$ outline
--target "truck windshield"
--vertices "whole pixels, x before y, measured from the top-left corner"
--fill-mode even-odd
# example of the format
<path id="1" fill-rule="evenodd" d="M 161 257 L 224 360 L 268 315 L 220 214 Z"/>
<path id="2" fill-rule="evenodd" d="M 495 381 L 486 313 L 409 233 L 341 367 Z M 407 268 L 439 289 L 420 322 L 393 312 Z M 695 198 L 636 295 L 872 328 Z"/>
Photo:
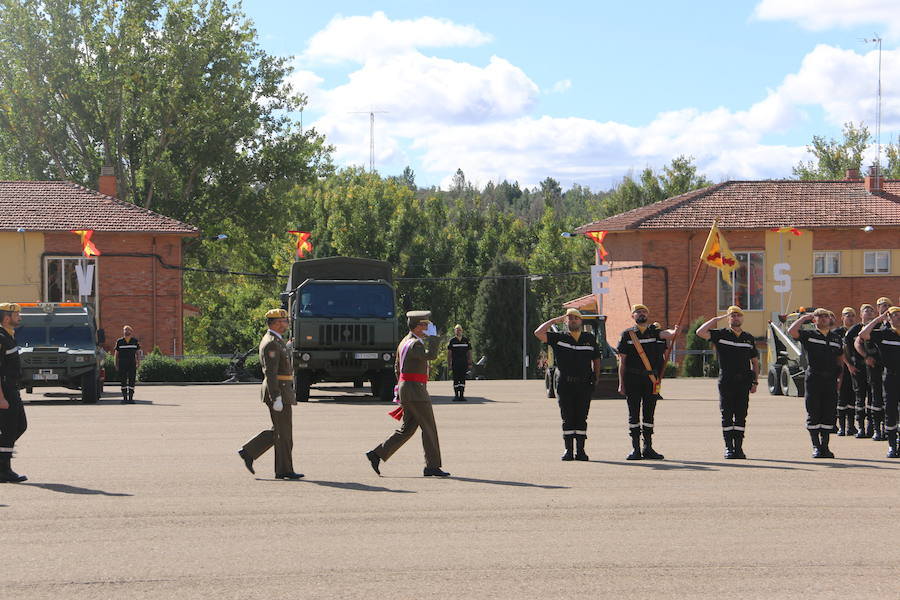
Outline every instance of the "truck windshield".
<path id="1" fill-rule="evenodd" d="M 17 343 L 21 346 L 30 347 L 47 345 L 47 327 L 24 326 L 16 329 L 15 335 Z"/>
<path id="2" fill-rule="evenodd" d="M 299 301 L 299 317 L 378 318 L 394 318 L 394 303 L 392 290 L 389 286 L 376 284 L 342 283 L 317 283 L 313 282 L 301 287 Z"/>
<path id="3" fill-rule="evenodd" d="M 71 324 L 58 326 L 23 326 L 16 330 L 16 339 L 18 344 L 25 347 L 44 346 L 51 346 L 66 347 L 76 349 L 93 349 L 95 346 L 90 328 L 82 325 Z"/>

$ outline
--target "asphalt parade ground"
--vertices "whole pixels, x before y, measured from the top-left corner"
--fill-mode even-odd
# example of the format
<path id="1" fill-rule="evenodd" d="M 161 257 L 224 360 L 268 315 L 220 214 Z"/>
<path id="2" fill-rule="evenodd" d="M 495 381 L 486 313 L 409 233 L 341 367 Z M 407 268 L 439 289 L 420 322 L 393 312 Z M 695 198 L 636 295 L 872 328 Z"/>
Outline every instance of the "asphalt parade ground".
<path id="1" fill-rule="evenodd" d="M 294 407 L 294 465 L 307 478 L 294 482 L 273 479 L 271 454 L 257 462 L 257 476 L 249 475 L 235 451 L 269 422 L 255 386 L 137 386 L 136 405 L 119 405 L 119 395 L 110 393 L 96 406 L 26 394 L 29 424 L 12 465 L 30 481 L 0 485 L 0 598 L 213 598 L 217 599 L 292 598 L 898 598 L 900 460 L 885 459 L 886 442 L 832 437 L 835 460 L 812 460 L 801 398 L 752 396 L 744 461 L 724 461 L 714 380 L 666 380 L 657 413 L 655 445 L 667 460 L 629 462 L 625 400 L 594 400 L 589 418 L 588 462 L 562 462 L 558 406 L 544 395 L 542 381 L 470 381 L 468 403 L 452 403 L 451 382 L 430 383 L 447 479 L 422 478 L 423 454 L 418 434 L 375 474 L 363 456 L 395 427 L 387 405 L 365 397 L 354 398 L 347 387 L 314 388 L 312 402 Z"/>

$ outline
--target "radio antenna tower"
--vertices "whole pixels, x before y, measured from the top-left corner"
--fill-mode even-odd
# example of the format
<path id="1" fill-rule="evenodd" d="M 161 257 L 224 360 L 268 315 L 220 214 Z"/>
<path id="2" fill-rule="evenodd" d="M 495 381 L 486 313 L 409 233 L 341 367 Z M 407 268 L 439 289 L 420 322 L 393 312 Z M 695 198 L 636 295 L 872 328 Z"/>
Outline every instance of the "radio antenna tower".
<path id="1" fill-rule="evenodd" d="M 881 99 L 882 95 L 881 88 L 882 43 L 880 35 L 876 33 L 875 37 L 862 40 L 866 43 L 876 43 L 878 47 L 878 68 L 876 93 L 877 97 L 876 106 L 876 135 L 877 151 L 875 167 L 876 169 L 876 177 L 880 176 L 881 168 L 880 158 L 881 144 Z M 880 178 L 875 180 L 880 181 Z"/>
<path id="2" fill-rule="evenodd" d="M 375 169 L 374 165 L 375 163 L 375 139 L 374 135 L 375 119 L 375 113 L 383 114 L 388 112 L 387 111 L 379 110 L 370 110 L 368 111 L 351 111 L 352 114 L 369 114 L 370 118 L 370 155 L 369 166 L 370 172 L 374 173 Z"/>

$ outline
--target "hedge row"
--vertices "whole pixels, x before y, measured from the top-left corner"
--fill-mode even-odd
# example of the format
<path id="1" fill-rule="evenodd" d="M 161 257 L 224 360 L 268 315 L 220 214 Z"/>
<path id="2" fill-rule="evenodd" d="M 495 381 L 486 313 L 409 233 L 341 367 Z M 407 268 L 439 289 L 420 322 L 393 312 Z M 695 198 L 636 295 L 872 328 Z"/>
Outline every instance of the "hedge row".
<path id="1" fill-rule="evenodd" d="M 228 358 L 208 357 L 185 358 L 179 361 L 167 356 L 156 353 L 150 353 L 143 358 L 138 370 L 137 377 L 139 381 L 148 382 L 216 382 L 228 379 L 226 372 L 231 362 Z M 245 363 L 245 369 L 250 376 L 259 379 L 263 378 L 258 356 L 249 356 Z M 112 355 L 107 355 L 104 362 L 107 381 L 119 381 L 118 375 Z"/>

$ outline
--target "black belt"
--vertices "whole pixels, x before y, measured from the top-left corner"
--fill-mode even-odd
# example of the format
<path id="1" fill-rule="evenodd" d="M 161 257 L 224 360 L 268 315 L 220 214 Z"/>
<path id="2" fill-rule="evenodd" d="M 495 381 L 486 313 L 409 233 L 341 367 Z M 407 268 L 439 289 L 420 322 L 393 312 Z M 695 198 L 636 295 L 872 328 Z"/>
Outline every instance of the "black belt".
<path id="1" fill-rule="evenodd" d="M 640 369 L 626 368 L 625 371 L 628 374 L 632 374 L 637 375 L 646 376 L 652 373 L 655 374 L 655 371 L 648 371 L 644 369 Z"/>
<path id="2" fill-rule="evenodd" d="M 557 377 L 558 381 L 563 381 L 569 383 L 582 383 L 587 384 L 591 383 L 590 377 L 585 377 L 567 376 L 559 374 Z"/>

